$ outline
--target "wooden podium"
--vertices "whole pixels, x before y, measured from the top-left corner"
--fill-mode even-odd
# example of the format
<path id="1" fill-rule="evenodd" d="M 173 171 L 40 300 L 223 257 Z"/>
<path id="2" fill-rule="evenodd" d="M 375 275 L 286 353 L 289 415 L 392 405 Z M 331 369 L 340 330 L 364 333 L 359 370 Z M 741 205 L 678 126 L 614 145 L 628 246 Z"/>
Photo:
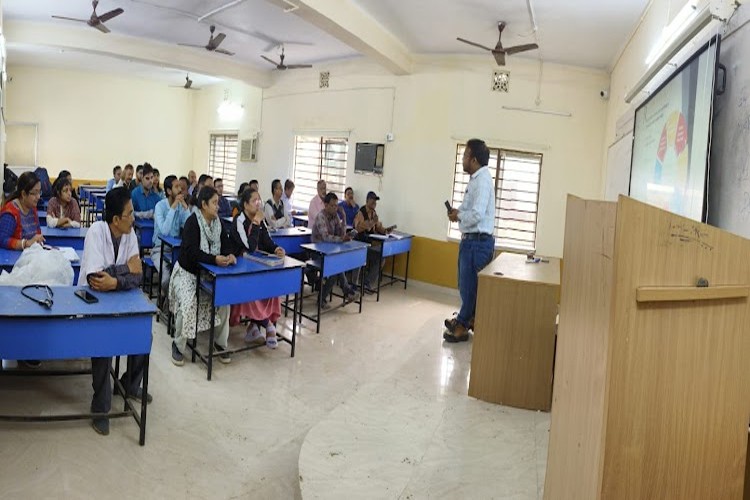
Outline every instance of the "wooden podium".
<path id="1" fill-rule="evenodd" d="M 750 415 L 750 286 L 750 240 L 620 196 L 618 203 L 588 201 L 569 196 L 566 217 L 562 293 L 545 492 L 545 499 L 742 499 Z M 709 287 L 695 287 L 699 277 L 708 281 Z"/>
<path id="2" fill-rule="evenodd" d="M 553 258 L 543 258 L 549 262 L 527 263 L 526 255 L 503 253 L 480 272 L 473 342 L 469 395 L 481 400 L 521 408 L 549 411 L 551 403 L 553 365 L 555 346 L 555 323 L 558 307 L 560 284 L 560 260 Z"/>

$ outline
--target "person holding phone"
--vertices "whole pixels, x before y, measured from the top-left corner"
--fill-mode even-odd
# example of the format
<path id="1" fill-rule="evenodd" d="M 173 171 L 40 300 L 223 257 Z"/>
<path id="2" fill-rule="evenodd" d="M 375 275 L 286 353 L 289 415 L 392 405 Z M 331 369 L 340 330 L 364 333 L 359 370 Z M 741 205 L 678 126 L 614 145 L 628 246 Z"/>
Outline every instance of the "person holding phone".
<path id="1" fill-rule="evenodd" d="M 229 239 L 218 216 L 219 208 L 219 195 L 213 187 L 205 185 L 198 192 L 195 202 L 196 211 L 188 217 L 183 230 L 181 250 L 170 281 L 168 294 L 170 310 L 175 316 L 175 334 L 172 346 L 172 362 L 177 366 L 183 366 L 188 340 L 196 337 L 196 331 L 202 332 L 212 328 L 210 322 L 212 305 L 207 294 L 202 292 L 197 305 L 197 294 L 196 283 L 200 264 L 205 263 L 224 267 L 236 264 L 236 256 L 232 254 Z M 229 353 L 224 353 L 228 344 L 230 306 L 217 307 L 216 318 L 217 335 L 213 347 L 220 352 L 219 361 L 223 363 L 232 362 Z"/>
<path id="2" fill-rule="evenodd" d="M 262 201 L 258 192 L 252 189 L 248 189 L 243 192 L 238 201 L 244 210 L 234 218 L 230 231 L 230 237 L 233 252 L 238 258 L 247 252 L 251 253 L 258 250 L 281 257 L 286 256 L 283 248 L 275 244 L 270 235 L 264 217 L 264 212 L 261 208 Z M 268 348 L 275 349 L 278 344 L 275 325 L 281 313 L 280 301 L 278 297 L 231 305 L 230 326 L 238 325 L 244 317 L 251 320 L 244 340 L 249 343 L 265 343 Z M 265 329 L 265 337 L 260 331 L 260 327 Z"/>
<path id="3" fill-rule="evenodd" d="M 352 240 L 352 236 L 346 233 L 346 229 L 343 220 L 344 215 L 342 208 L 338 206 L 338 199 L 335 193 L 331 192 L 324 196 L 324 207 L 322 211 L 318 213 L 313 225 L 311 237 L 312 242 L 344 242 Z M 327 299 L 330 295 L 334 285 L 337 281 L 344 294 L 346 300 L 351 302 L 357 299 L 359 294 L 356 290 L 348 281 L 344 273 L 339 273 L 328 278 L 322 288 L 322 297 L 321 309 L 329 309 L 330 305 L 328 304 Z"/>
<path id="4" fill-rule="evenodd" d="M 376 211 L 377 202 L 380 198 L 375 192 L 371 191 L 367 193 L 365 206 L 361 207 L 354 219 L 354 228 L 357 233 L 356 239 L 361 241 L 373 243 L 368 236 L 374 234 L 379 234 L 383 235 L 391 232 L 393 230 L 384 227 L 380 221 Z M 382 247 L 379 245 L 368 247 L 368 254 L 365 278 L 365 288 L 368 293 L 373 293 L 373 287 L 377 282 L 380 270 L 380 252 Z"/>
<path id="5" fill-rule="evenodd" d="M 467 341 L 469 337 L 469 330 L 472 325 L 475 312 L 478 282 L 478 274 L 493 258 L 494 250 L 495 196 L 494 185 L 487 165 L 489 161 L 490 151 L 481 139 L 472 139 L 467 142 L 463 156 L 463 171 L 471 176 L 460 208 L 452 208 L 446 213 L 450 222 L 458 222 L 462 237 L 459 247 L 458 266 L 458 285 L 462 304 L 457 316 L 445 320 L 446 331 L 443 336 L 445 341 L 453 343 Z"/>
<path id="6" fill-rule="evenodd" d="M 106 210 L 104 221 L 98 221 L 91 225 L 85 238 L 78 283 L 79 287 L 88 284 L 93 291 L 103 293 L 119 290 L 129 290 L 139 287 L 142 276 L 142 269 L 137 236 L 133 230 L 134 212 L 130 191 L 124 187 L 116 187 L 108 192 L 105 197 Z M 93 396 L 91 406 L 91 413 L 107 413 L 111 410 L 112 389 L 110 378 L 111 357 L 96 357 L 91 359 Z M 120 380 L 127 393 L 126 397 L 140 401 L 144 396 L 141 384 L 146 359 L 146 355 L 127 356 L 127 370 L 122 376 Z M 109 435 L 109 419 L 105 417 L 92 419 L 92 426 L 98 434 Z M 153 398 L 149 393 L 146 398 L 149 404 Z"/>

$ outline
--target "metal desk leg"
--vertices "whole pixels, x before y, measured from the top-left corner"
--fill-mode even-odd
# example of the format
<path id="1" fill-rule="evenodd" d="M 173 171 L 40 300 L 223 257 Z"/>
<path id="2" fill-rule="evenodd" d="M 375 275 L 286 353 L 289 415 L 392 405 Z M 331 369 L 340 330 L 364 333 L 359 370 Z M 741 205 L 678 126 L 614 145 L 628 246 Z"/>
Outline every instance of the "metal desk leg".
<path id="1" fill-rule="evenodd" d="M 409 265 L 410 251 L 408 251 L 407 254 L 406 266 L 404 280 L 404 289 L 406 289 L 407 288 L 408 276 Z"/>
<path id="2" fill-rule="evenodd" d="M 378 280 L 377 289 L 376 302 L 379 302 L 381 289 L 383 263 L 384 259 L 383 255 L 385 247 L 385 241 L 381 247 L 380 257 L 378 264 Z"/>
<path id="3" fill-rule="evenodd" d="M 217 280 L 215 278 L 212 286 L 211 307 L 211 329 L 210 329 L 207 366 L 208 366 L 207 380 L 210 381 L 212 376 L 212 368 L 214 348 L 215 328 L 215 324 L 216 310 L 215 301 Z"/>
<path id="4" fill-rule="evenodd" d="M 140 435 L 139 444 L 143 447 L 145 444 L 146 423 L 147 413 L 147 400 L 149 392 L 148 391 L 148 380 L 149 370 L 150 354 L 146 354 L 145 356 L 142 386 L 141 410 L 140 417 Z"/>
<path id="5" fill-rule="evenodd" d="M 324 278 L 324 266 L 325 256 L 321 253 L 321 264 L 319 280 L 318 301 L 317 306 L 316 329 L 316 333 L 320 333 L 321 313 L 321 307 L 323 298 Z"/>

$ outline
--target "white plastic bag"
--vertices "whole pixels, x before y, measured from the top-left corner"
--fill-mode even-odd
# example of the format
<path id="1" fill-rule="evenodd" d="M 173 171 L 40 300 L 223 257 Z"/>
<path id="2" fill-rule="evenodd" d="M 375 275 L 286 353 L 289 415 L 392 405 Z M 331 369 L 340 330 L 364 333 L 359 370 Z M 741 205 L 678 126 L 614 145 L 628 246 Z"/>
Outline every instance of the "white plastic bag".
<path id="1" fill-rule="evenodd" d="M 25 249 L 10 273 L 3 271 L 0 275 L 0 285 L 15 286 L 24 286 L 30 284 L 45 284 L 49 286 L 58 285 L 68 286 L 73 285 L 74 274 L 71 264 L 63 252 L 43 249 L 41 245 L 36 243 Z"/>

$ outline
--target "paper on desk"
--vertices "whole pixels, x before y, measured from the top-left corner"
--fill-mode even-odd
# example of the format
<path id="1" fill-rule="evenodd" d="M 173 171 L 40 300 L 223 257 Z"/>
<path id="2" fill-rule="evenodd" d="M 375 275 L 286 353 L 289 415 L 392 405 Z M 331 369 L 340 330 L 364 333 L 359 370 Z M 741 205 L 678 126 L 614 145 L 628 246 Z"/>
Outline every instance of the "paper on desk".
<path id="1" fill-rule="evenodd" d="M 379 240 L 398 239 L 402 239 L 404 236 L 400 234 L 395 233 L 391 233 L 386 235 L 376 234 L 372 234 L 368 237 Z"/>
<path id="2" fill-rule="evenodd" d="M 63 255 L 68 261 L 73 262 L 79 261 L 79 257 L 74 248 L 70 247 L 56 247 L 55 250 L 61 251 Z"/>

